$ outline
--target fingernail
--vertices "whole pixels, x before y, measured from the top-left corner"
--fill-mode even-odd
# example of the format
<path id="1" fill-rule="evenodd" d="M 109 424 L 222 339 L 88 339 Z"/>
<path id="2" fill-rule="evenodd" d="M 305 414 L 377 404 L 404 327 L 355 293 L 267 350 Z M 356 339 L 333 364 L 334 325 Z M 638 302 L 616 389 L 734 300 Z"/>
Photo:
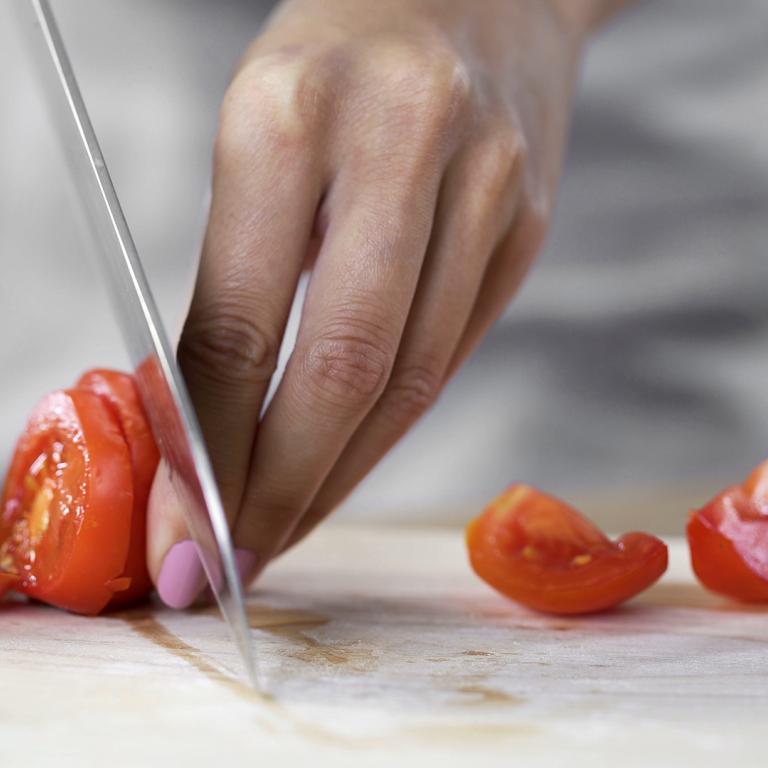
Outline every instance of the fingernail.
<path id="1" fill-rule="evenodd" d="M 257 555 L 252 551 L 239 548 L 235 550 L 235 559 L 239 575 L 244 586 L 246 588 L 255 569 L 258 559 Z"/>
<path id="2" fill-rule="evenodd" d="M 205 584 L 205 576 L 195 542 L 188 540 L 184 540 L 174 545 L 165 556 L 157 584 L 158 593 L 163 602 L 169 607 L 176 609 L 186 608 L 193 603 Z"/>

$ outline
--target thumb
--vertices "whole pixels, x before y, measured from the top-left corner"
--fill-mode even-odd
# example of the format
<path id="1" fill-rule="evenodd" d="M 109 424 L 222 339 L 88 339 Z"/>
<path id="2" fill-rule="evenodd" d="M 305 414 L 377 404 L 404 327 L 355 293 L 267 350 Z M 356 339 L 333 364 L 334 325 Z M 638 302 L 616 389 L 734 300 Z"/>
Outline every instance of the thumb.
<path id="1" fill-rule="evenodd" d="M 185 521 L 184 503 L 174 483 L 171 471 L 164 459 L 159 465 L 150 494 L 147 515 L 147 562 L 150 575 L 161 599 L 169 607 L 179 609 L 188 607 L 193 604 L 205 588 L 207 579 L 197 545 L 190 536 Z M 235 562 L 241 578 L 253 572 L 255 564 L 252 553 L 245 550 L 235 550 Z"/>
<path id="2" fill-rule="evenodd" d="M 148 569 L 162 601 L 171 608 L 185 608 L 191 605 L 202 591 L 207 581 L 197 547 L 189 535 L 184 519 L 184 511 L 180 497 L 175 488 L 167 462 L 162 460 L 157 470 L 150 495 L 147 513 L 147 557 Z"/>

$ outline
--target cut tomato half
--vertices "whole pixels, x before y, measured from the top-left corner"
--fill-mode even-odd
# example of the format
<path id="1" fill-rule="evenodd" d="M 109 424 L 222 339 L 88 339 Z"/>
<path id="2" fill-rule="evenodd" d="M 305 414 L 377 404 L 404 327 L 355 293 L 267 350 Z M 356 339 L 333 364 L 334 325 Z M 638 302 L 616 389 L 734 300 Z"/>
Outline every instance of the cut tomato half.
<path id="1" fill-rule="evenodd" d="M 553 614 L 577 614 L 601 611 L 620 604 L 653 584 L 667 569 L 668 553 L 665 543 L 647 533 L 629 533 L 614 542 L 573 507 L 530 486 L 515 485 L 495 500 L 467 529 L 467 542 L 471 566 L 481 578 L 504 595 L 532 609 Z"/>
<path id="2" fill-rule="evenodd" d="M 768 602 L 768 461 L 756 468 L 743 484 L 727 488 L 699 510 L 692 512 L 687 525 L 687 534 L 693 570 L 701 583 L 710 590 L 744 602 Z"/>

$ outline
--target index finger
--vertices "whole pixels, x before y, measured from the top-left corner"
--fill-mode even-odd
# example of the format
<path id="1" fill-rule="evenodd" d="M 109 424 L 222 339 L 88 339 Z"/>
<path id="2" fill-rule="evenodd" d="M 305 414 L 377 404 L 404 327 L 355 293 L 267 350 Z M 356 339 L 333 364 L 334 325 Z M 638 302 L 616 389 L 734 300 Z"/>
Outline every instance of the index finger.
<path id="1" fill-rule="evenodd" d="M 179 361 L 206 440 L 229 520 L 233 520 L 239 505 L 260 412 L 277 360 L 279 347 L 313 229 L 313 225 L 323 186 L 316 134 L 291 99 L 291 70 L 276 83 L 274 72 L 256 64 L 239 75 L 227 98 L 215 151 L 212 206 L 195 291 L 178 350 Z M 177 580 L 191 585 L 199 568 L 190 566 L 194 547 L 174 547 L 187 534 L 170 488 L 160 487 L 153 495 L 149 524 L 149 566 L 162 595 L 171 593 Z M 191 586 L 169 599 L 177 605 L 194 599 Z M 168 485 L 167 472 L 160 471 L 156 483 Z M 173 575 L 178 571 L 186 574 L 183 578 Z M 169 551 L 180 554 L 168 559 Z"/>

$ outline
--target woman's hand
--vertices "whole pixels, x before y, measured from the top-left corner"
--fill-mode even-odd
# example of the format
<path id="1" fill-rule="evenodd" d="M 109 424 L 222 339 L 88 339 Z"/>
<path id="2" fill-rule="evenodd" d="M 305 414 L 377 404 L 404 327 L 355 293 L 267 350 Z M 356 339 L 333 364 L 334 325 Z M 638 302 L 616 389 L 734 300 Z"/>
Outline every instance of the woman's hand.
<path id="1" fill-rule="evenodd" d="M 287 0 L 248 51 L 225 99 L 216 147 L 212 206 L 194 298 L 179 349 L 179 358 L 212 455 L 244 576 L 250 577 L 325 518 L 436 399 L 447 380 L 480 341 L 516 291 L 541 246 L 550 216 L 587 14 L 573 11 L 582 3 L 549 0 Z M 203 575 L 163 470 L 156 480 L 150 512 L 149 566 L 162 597 L 173 606 L 189 605 L 203 585 Z M 295 350 L 273 401 L 259 418 L 300 274 L 311 263 L 312 273 Z"/>

